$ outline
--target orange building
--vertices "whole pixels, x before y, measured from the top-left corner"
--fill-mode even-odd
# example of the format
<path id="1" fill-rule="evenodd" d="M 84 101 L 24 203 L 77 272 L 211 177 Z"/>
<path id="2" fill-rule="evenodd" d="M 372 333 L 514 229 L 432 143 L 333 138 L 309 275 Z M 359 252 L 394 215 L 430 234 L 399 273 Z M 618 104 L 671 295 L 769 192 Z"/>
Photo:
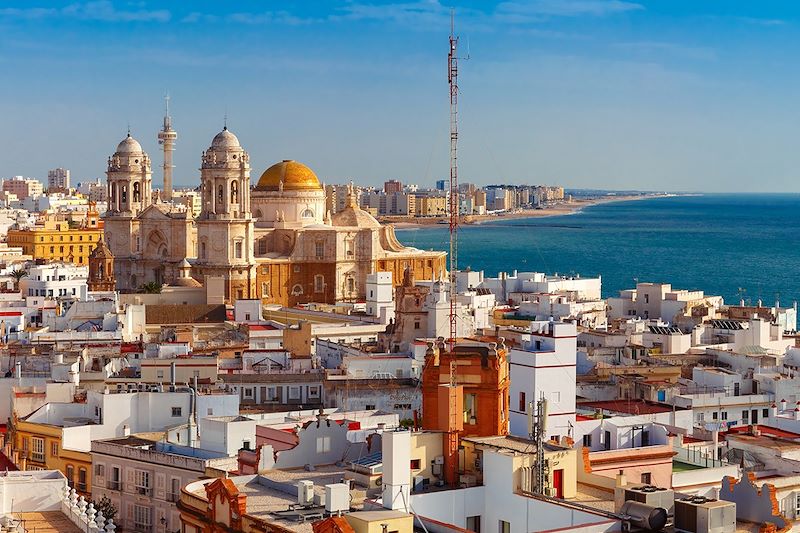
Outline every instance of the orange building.
<path id="1" fill-rule="evenodd" d="M 482 437 L 508 434 L 508 398 L 510 381 L 508 368 L 507 349 L 500 338 L 500 344 L 493 342 L 483 345 L 470 340 L 456 345 L 453 351 L 447 351 L 441 338 L 437 345 L 429 343 L 422 375 L 422 429 L 445 432 L 443 447 L 445 479 L 448 484 L 455 484 L 457 480 L 459 438 L 464 437 Z"/>

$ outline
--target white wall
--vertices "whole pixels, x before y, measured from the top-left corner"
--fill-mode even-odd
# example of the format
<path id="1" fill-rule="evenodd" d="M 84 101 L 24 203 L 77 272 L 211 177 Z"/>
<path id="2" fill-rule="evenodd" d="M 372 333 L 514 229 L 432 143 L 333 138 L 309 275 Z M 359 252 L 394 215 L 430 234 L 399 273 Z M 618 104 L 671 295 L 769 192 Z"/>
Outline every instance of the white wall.
<path id="1" fill-rule="evenodd" d="M 21 472 L 5 472 L 0 478 L 0 503 L 2 507 L 2 514 L 26 512 L 37 512 L 60 511 L 64 488 L 68 484 L 65 476 L 57 470 L 51 471 Z"/>

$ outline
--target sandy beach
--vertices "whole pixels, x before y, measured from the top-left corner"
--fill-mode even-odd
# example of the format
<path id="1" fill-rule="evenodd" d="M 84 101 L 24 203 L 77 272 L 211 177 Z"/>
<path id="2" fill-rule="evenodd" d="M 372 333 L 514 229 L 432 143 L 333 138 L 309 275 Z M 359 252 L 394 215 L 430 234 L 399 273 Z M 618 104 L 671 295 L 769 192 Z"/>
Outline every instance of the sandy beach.
<path id="1" fill-rule="evenodd" d="M 647 199 L 674 196 L 669 194 L 652 194 L 650 195 L 630 195 L 610 196 L 582 199 L 575 199 L 544 207 L 543 209 L 523 209 L 508 213 L 480 215 L 469 215 L 462 217 L 461 224 L 479 224 L 489 221 L 529 218 L 538 218 L 558 216 L 572 214 L 590 206 L 614 202 L 642 200 Z M 404 229 L 428 226 L 447 223 L 448 219 L 444 217 L 433 217 L 423 218 L 396 216 L 377 217 L 383 223 L 391 224 L 398 229 Z"/>

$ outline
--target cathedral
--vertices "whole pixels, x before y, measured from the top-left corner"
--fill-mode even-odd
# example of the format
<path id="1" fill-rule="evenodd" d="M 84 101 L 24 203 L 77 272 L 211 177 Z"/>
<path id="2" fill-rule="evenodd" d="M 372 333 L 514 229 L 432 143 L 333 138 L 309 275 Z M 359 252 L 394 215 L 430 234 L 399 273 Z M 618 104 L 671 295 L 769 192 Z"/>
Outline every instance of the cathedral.
<path id="1" fill-rule="evenodd" d="M 313 170 L 298 162 L 286 159 L 264 170 L 255 186 L 251 186 L 249 157 L 236 136 L 226 127 L 214 137 L 209 148 L 202 154 L 200 172 L 201 211 L 195 219 L 187 208 L 163 201 L 153 192 L 151 161 L 138 142 L 128 134 L 107 162 L 108 209 L 104 217 L 105 244 L 114 256 L 114 277 L 119 291 L 134 291 L 148 282 L 171 285 L 185 285 L 188 277 L 202 284 L 207 277 L 223 278 L 226 300 L 257 298 L 265 302 L 290 306 L 311 302 L 364 301 L 367 275 L 379 271 L 392 272 L 395 285 L 400 285 L 407 268 L 417 280 L 443 278 L 446 270 L 446 254 L 403 246 L 396 237 L 392 226 L 384 226 L 358 205 L 356 190 L 350 185 L 345 208 L 331 216 L 326 210 L 325 190 Z M 171 198 L 169 190 L 162 197 Z"/>

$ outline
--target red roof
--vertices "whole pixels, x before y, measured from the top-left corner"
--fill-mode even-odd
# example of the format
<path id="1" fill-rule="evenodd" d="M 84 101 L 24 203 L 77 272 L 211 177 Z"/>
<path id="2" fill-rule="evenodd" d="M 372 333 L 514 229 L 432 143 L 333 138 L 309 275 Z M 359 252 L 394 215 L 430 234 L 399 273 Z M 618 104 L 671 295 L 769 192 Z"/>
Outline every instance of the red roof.
<path id="1" fill-rule="evenodd" d="M 248 324 L 249 325 L 247 327 L 251 330 L 259 331 L 260 330 L 275 330 L 279 329 L 274 326 L 266 324 L 265 325 L 259 324 Z"/>
<path id="2" fill-rule="evenodd" d="M 751 427 L 757 428 L 763 436 L 766 436 L 789 439 L 800 439 L 800 434 L 769 426 L 763 425 L 755 425 Z M 729 428 L 725 433 L 721 432 L 721 435 L 730 434 L 745 434 L 749 433 L 751 426 L 745 425 Z"/>

